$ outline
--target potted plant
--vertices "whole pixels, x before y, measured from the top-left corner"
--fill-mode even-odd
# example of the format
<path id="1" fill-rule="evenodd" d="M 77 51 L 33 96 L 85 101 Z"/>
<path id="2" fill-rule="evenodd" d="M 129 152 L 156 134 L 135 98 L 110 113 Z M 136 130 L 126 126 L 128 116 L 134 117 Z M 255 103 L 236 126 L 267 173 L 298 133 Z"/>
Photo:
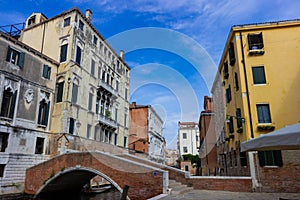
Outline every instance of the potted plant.
<path id="1" fill-rule="evenodd" d="M 258 125 L 257 128 L 258 131 L 273 131 L 275 128 L 275 126 L 273 125 Z"/>
<path id="2" fill-rule="evenodd" d="M 240 127 L 237 129 L 237 133 L 242 133 L 243 131 L 243 127 Z"/>
<path id="3" fill-rule="evenodd" d="M 108 110 L 105 111 L 105 116 L 108 118 L 112 117 L 111 116 L 111 112 Z"/>

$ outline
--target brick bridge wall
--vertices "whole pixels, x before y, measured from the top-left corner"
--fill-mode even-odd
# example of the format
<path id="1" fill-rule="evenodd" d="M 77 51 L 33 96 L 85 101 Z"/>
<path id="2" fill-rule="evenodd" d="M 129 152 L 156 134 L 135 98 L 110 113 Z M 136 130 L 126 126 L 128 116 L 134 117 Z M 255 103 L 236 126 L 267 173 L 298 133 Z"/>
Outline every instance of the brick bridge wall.
<path id="1" fill-rule="evenodd" d="M 169 172 L 169 179 L 173 179 L 186 185 L 191 186 L 195 189 L 210 190 L 220 190 L 236 192 L 252 192 L 252 181 L 251 177 L 234 177 L 212 176 L 192 176 L 187 172 L 171 167 L 164 165 L 159 164 L 154 162 L 132 156 L 129 154 L 119 155 L 131 160 L 134 160 L 148 165 L 157 167 Z"/>
<path id="2" fill-rule="evenodd" d="M 55 175 L 59 173 L 64 169 L 72 168 L 80 166 L 87 168 L 91 168 L 104 174 L 110 178 L 118 184 L 120 188 L 124 188 L 125 184 L 129 186 L 128 195 L 130 199 L 147 199 L 160 194 L 164 193 L 163 187 L 167 185 L 166 181 L 163 179 L 168 179 L 168 173 L 156 168 L 145 167 L 140 164 L 108 154 L 97 152 L 83 152 L 79 153 L 70 153 L 55 157 L 47 161 L 26 170 L 25 193 L 30 194 L 36 194 L 46 181 Z"/>

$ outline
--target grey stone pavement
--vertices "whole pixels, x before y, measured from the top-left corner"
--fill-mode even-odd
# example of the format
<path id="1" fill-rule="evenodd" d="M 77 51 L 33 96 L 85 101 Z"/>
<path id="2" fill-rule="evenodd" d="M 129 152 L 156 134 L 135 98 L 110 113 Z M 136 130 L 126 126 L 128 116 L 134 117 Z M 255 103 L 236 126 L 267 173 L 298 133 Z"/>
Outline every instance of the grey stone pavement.
<path id="1" fill-rule="evenodd" d="M 299 193 L 263 193 L 255 192 L 251 193 L 243 192 L 233 192 L 223 191 L 201 190 L 192 190 L 185 193 L 176 195 L 169 195 L 167 196 L 163 195 L 159 197 L 153 198 L 150 200 L 205 200 L 236 200 L 234 199 L 241 200 L 251 200 L 255 199 L 260 200 L 300 200 L 300 190 Z"/>

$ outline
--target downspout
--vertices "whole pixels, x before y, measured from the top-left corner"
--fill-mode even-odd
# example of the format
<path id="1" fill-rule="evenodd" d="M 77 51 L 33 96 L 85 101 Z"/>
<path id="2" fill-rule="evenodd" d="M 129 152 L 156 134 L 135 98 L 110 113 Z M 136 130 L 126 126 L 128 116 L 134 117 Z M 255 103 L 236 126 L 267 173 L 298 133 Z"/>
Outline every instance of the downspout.
<path id="1" fill-rule="evenodd" d="M 242 57 L 243 69 L 245 80 L 246 91 L 247 101 L 248 110 L 249 118 L 250 128 L 251 138 L 254 138 L 253 129 L 252 120 L 252 116 L 250 104 L 250 99 L 249 95 L 248 82 L 246 71 L 245 56 L 244 52 L 242 36 L 242 32 L 240 32 L 240 39 L 241 45 Z"/>
<path id="2" fill-rule="evenodd" d="M 42 40 L 41 53 L 43 53 L 44 44 L 45 38 L 45 26 L 47 22 L 45 23 L 44 24 L 43 31 Z"/>
<path id="3" fill-rule="evenodd" d="M 250 128 L 251 138 L 254 138 L 253 127 L 252 120 L 252 116 L 250 104 L 249 90 L 248 85 L 248 81 L 246 71 L 245 57 L 243 45 L 242 32 L 240 32 L 240 40 L 242 55 L 243 71 L 244 73 L 246 90 L 247 102 L 248 109 L 249 119 Z M 253 152 L 248 152 L 249 164 L 250 169 L 250 173 L 252 180 L 252 190 L 255 190 L 255 188 L 259 187 L 258 181 L 256 177 L 255 158 L 255 153 Z M 259 175 L 258 169 L 257 172 Z"/>

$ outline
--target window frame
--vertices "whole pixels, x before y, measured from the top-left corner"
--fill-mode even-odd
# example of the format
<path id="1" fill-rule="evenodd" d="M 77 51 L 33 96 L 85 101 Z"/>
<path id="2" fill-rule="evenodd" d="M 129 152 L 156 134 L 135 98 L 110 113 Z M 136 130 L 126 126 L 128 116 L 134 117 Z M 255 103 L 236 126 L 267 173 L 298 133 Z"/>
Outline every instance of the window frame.
<path id="1" fill-rule="evenodd" d="M 252 68 L 252 72 L 253 84 L 256 85 L 266 85 L 266 79 L 265 68 L 262 64 L 261 66 L 253 66 Z"/>
<path id="2" fill-rule="evenodd" d="M 283 166 L 283 162 L 281 150 L 272 150 L 270 151 L 258 151 L 259 165 L 262 167 L 275 166 L 279 167 Z M 271 161 L 270 159 L 271 157 Z"/>
<path id="3" fill-rule="evenodd" d="M 49 79 L 50 81 L 51 73 L 51 67 L 45 64 L 43 66 L 43 70 L 42 77 L 46 79 Z"/>
<path id="4" fill-rule="evenodd" d="M 82 31 L 84 31 L 84 24 L 82 20 L 79 20 L 78 24 L 78 28 Z"/>
<path id="5" fill-rule="evenodd" d="M 253 50 L 262 50 L 264 47 L 263 37 L 262 32 L 258 33 L 250 33 L 247 35 L 248 43 L 248 47 L 250 51 Z M 257 40 L 257 42 L 256 42 L 252 40 Z M 258 38 L 259 37 L 261 38 Z"/>
<path id="6" fill-rule="evenodd" d="M 56 103 L 59 103 L 63 101 L 64 91 L 64 85 L 65 81 L 63 80 L 64 81 L 59 81 L 56 85 L 56 92 L 57 90 L 56 95 Z"/>
<path id="7" fill-rule="evenodd" d="M 187 139 L 187 133 L 185 132 L 183 133 L 182 134 L 182 139 Z"/>
<path id="8" fill-rule="evenodd" d="M 78 45 L 77 44 L 76 51 L 76 56 L 75 61 L 79 66 L 81 64 L 82 54 L 82 48 Z"/>
<path id="9" fill-rule="evenodd" d="M 262 103 L 260 104 L 256 104 L 257 114 L 258 124 L 271 124 L 272 122 L 271 114 L 270 109 L 270 105 L 267 103 Z M 266 111 L 260 110 L 264 108 L 268 108 L 267 109 Z M 267 116 L 264 115 L 267 114 Z M 268 113 L 265 113 L 266 112 Z"/>
<path id="10" fill-rule="evenodd" d="M 24 65 L 25 53 L 16 49 L 11 47 L 12 46 L 8 46 L 7 51 L 6 61 L 12 64 L 19 66 L 20 68 L 24 67 Z"/>
<path id="11" fill-rule="evenodd" d="M 67 58 L 68 50 L 68 43 L 61 45 L 60 48 L 60 63 L 65 62 L 66 62 Z"/>
<path id="12" fill-rule="evenodd" d="M 70 26 L 71 22 L 71 17 L 66 17 L 65 19 L 64 17 L 63 27 L 67 27 Z"/>
<path id="13" fill-rule="evenodd" d="M 38 118 L 37 123 L 38 125 L 47 126 L 48 124 L 49 115 L 50 107 L 50 101 L 47 102 L 45 99 L 42 99 L 39 103 Z"/>
<path id="14" fill-rule="evenodd" d="M 3 90 L 2 97 L 1 108 L 0 113 L 0 117 L 8 118 L 9 119 L 13 119 L 14 117 L 14 113 L 16 105 L 16 101 L 18 90 L 14 91 L 10 88 L 6 88 L 8 89 Z"/>

